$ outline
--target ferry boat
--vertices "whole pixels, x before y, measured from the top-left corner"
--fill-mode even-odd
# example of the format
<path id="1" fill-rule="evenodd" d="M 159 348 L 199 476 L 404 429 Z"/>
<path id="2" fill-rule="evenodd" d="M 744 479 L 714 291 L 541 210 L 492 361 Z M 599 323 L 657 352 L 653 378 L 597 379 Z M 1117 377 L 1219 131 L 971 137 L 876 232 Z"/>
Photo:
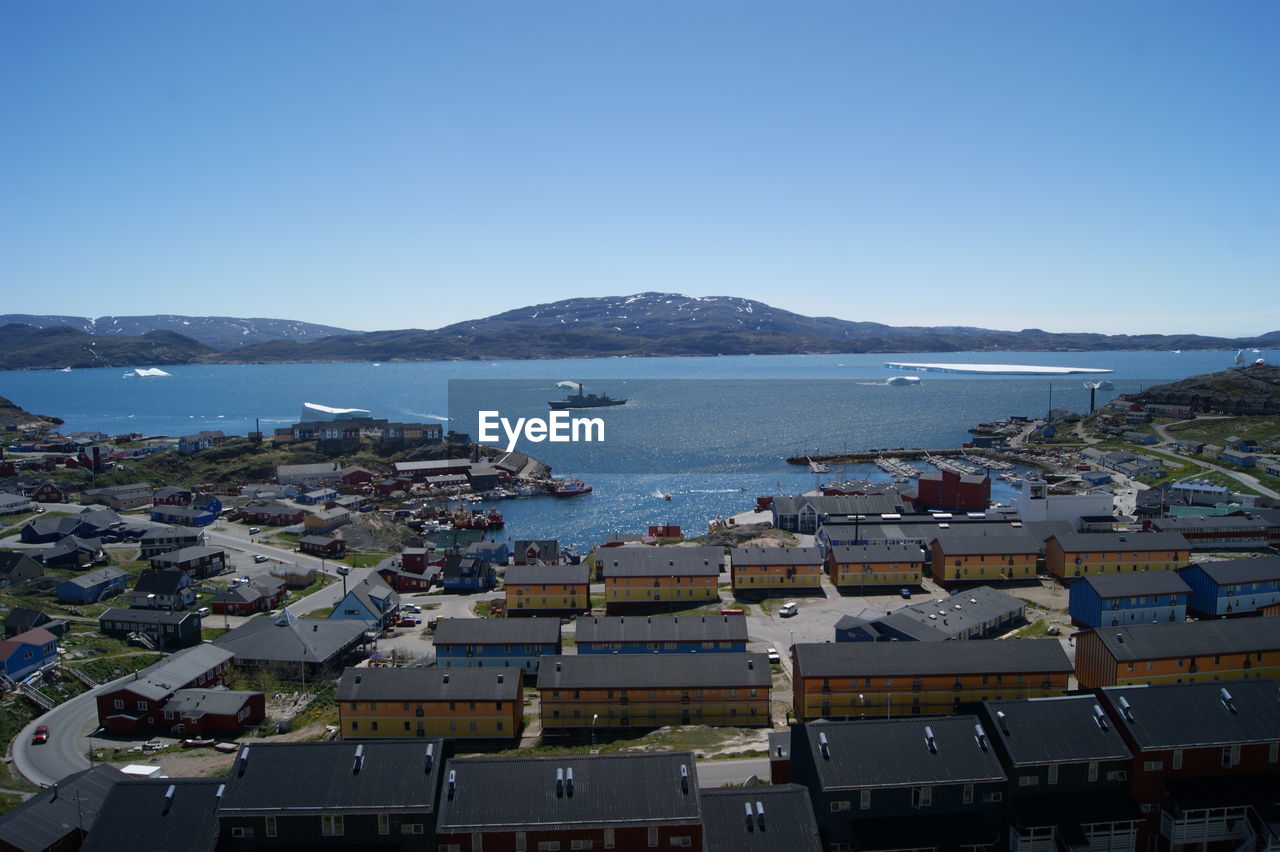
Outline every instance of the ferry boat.
<path id="1" fill-rule="evenodd" d="M 554 490 L 555 497 L 572 497 L 592 493 L 592 486 L 576 479 L 572 479 L 566 481 Z"/>
<path id="2" fill-rule="evenodd" d="M 582 383 L 578 382 L 565 381 L 557 383 L 557 387 L 567 387 L 576 388 L 576 393 L 571 394 L 563 400 L 553 401 L 548 401 L 549 408 L 556 410 L 618 406 L 626 404 L 628 400 L 609 397 L 607 393 L 599 394 L 584 394 Z"/>

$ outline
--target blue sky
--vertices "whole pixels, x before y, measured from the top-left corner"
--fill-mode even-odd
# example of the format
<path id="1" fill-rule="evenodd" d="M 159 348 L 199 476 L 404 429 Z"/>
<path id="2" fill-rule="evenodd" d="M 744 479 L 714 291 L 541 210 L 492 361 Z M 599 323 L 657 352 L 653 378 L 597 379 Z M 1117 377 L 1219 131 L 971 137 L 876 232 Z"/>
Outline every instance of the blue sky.
<path id="1" fill-rule="evenodd" d="M 5 312 L 86 315 L 167 313 L 283 317 L 359 329 L 430 328 L 540 301 L 651 290 L 750 297 L 803 313 L 903 324 L 1248 335 L 1280 328 L 1280 98 L 1280 4 L 1267 0 L 925 2 L 921 0 L 555 0 L 376 2 L 197 0 L 0 0 L 0 266 Z"/>

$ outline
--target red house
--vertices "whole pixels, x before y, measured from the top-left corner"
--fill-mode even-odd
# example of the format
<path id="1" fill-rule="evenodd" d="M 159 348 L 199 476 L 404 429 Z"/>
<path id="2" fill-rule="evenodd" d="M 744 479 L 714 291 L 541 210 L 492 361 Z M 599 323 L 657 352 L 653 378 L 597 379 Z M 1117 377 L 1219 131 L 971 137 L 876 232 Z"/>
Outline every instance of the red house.
<path id="1" fill-rule="evenodd" d="M 286 582 L 282 579 L 271 577 L 259 577 L 247 583 L 231 588 L 214 598 L 210 603 L 212 611 L 217 614 L 232 615 L 250 615 L 257 612 L 267 612 L 279 606 L 286 595 Z"/>
<path id="2" fill-rule="evenodd" d="M 368 486 L 374 481 L 375 475 L 366 469 L 359 467 L 351 467 L 343 470 L 341 474 L 341 480 L 343 484 L 355 486 Z"/>
<path id="3" fill-rule="evenodd" d="M 346 545 L 344 539 L 328 536 L 312 535 L 302 537 L 299 541 L 299 549 L 304 553 L 323 558 L 334 559 L 342 558 L 346 553 Z"/>
<path id="4" fill-rule="evenodd" d="M 50 480 L 46 479 L 38 482 L 24 484 L 20 484 L 19 489 L 23 495 L 37 502 L 46 503 L 58 503 L 65 502 L 66 498 L 63 490 Z"/>
<path id="5" fill-rule="evenodd" d="M 442 556 L 438 561 L 434 548 L 405 548 L 400 555 L 402 565 L 405 571 L 419 574 L 428 573 L 431 566 L 444 563 Z"/>
<path id="6" fill-rule="evenodd" d="M 181 651 L 139 672 L 135 678 L 97 696 L 96 700 L 99 726 L 112 733 L 131 734 L 164 726 L 166 721 L 163 715 L 164 705 L 179 691 L 185 689 L 206 689 L 223 685 L 230 672 L 233 653 L 211 644 L 202 644 Z"/>
<path id="7" fill-rule="evenodd" d="M 213 735 L 234 736 L 246 727 L 260 723 L 265 717 L 265 696 L 262 692 L 236 691 L 219 688 L 215 689 L 180 689 L 162 706 L 159 728 L 174 736 L 202 737 Z"/>
<path id="8" fill-rule="evenodd" d="M 387 566 L 377 569 L 376 573 L 379 577 L 397 592 L 428 591 L 432 584 L 434 573 L 415 573 L 402 568 Z"/>
<path id="9" fill-rule="evenodd" d="M 293 507 L 275 500 L 251 501 L 240 510 L 240 519 L 248 523 L 275 525 L 291 525 L 301 523 L 307 514 L 305 510 Z"/>

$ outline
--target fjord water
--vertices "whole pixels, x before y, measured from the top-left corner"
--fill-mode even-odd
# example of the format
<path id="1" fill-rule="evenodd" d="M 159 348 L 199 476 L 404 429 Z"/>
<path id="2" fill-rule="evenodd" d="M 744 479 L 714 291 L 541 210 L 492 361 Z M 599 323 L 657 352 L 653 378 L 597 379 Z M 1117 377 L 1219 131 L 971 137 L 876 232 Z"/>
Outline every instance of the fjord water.
<path id="1" fill-rule="evenodd" d="M 631 398 L 626 406 L 573 413 L 604 418 L 608 430 L 603 445 L 521 442 L 518 448 L 551 464 L 557 474 L 582 475 L 596 490 L 585 498 L 503 501 L 504 538 L 554 537 L 584 547 L 608 534 L 641 531 L 650 523 L 678 523 L 699 534 L 710 518 L 748 509 L 756 494 L 812 488 L 816 477 L 782 461 L 787 456 L 850 449 L 959 446 L 975 423 L 1015 414 L 1042 415 L 1050 406 L 1084 412 L 1090 403 L 1085 381 L 1110 380 L 1116 389 L 1098 392 L 1098 403 L 1152 384 L 1230 368 L 1235 352 L 1127 352 L 1001 353 L 739 356 L 700 358 L 629 358 L 511 361 L 183 366 L 165 367 L 171 376 L 125 378 L 123 368 L 0 373 L 0 394 L 29 411 L 64 418 L 64 431 L 135 432 L 176 436 L 209 429 L 244 435 L 259 421 L 264 432 L 296 422 L 304 402 L 370 410 L 376 418 L 423 422 L 455 420 L 446 427 L 476 435 L 475 409 L 482 406 L 500 410 L 514 399 L 540 403 L 568 394 L 556 381 L 582 380 L 587 391 Z M 885 378 L 902 374 L 883 367 L 886 360 L 1088 367 L 1114 370 L 1109 375 L 1034 377 L 920 373 L 918 386 L 884 386 Z M 514 414 L 546 416 L 517 404 Z M 850 477 L 875 471 L 869 468 L 846 471 Z M 1010 496 L 998 488 L 994 499 Z"/>

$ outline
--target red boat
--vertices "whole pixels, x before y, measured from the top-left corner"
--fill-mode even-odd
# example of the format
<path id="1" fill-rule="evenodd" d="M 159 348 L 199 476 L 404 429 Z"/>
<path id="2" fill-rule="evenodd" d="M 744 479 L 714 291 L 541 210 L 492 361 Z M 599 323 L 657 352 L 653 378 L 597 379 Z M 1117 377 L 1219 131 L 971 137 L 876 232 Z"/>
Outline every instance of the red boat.
<path id="1" fill-rule="evenodd" d="M 497 508 L 490 508 L 485 515 L 490 528 L 496 528 L 503 527 L 505 523 L 502 513 Z"/>
<path id="2" fill-rule="evenodd" d="M 591 493 L 593 489 L 590 485 L 576 479 L 572 479 L 565 482 L 554 491 L 554 495 L 558 497 L 572 497 Z"/>

